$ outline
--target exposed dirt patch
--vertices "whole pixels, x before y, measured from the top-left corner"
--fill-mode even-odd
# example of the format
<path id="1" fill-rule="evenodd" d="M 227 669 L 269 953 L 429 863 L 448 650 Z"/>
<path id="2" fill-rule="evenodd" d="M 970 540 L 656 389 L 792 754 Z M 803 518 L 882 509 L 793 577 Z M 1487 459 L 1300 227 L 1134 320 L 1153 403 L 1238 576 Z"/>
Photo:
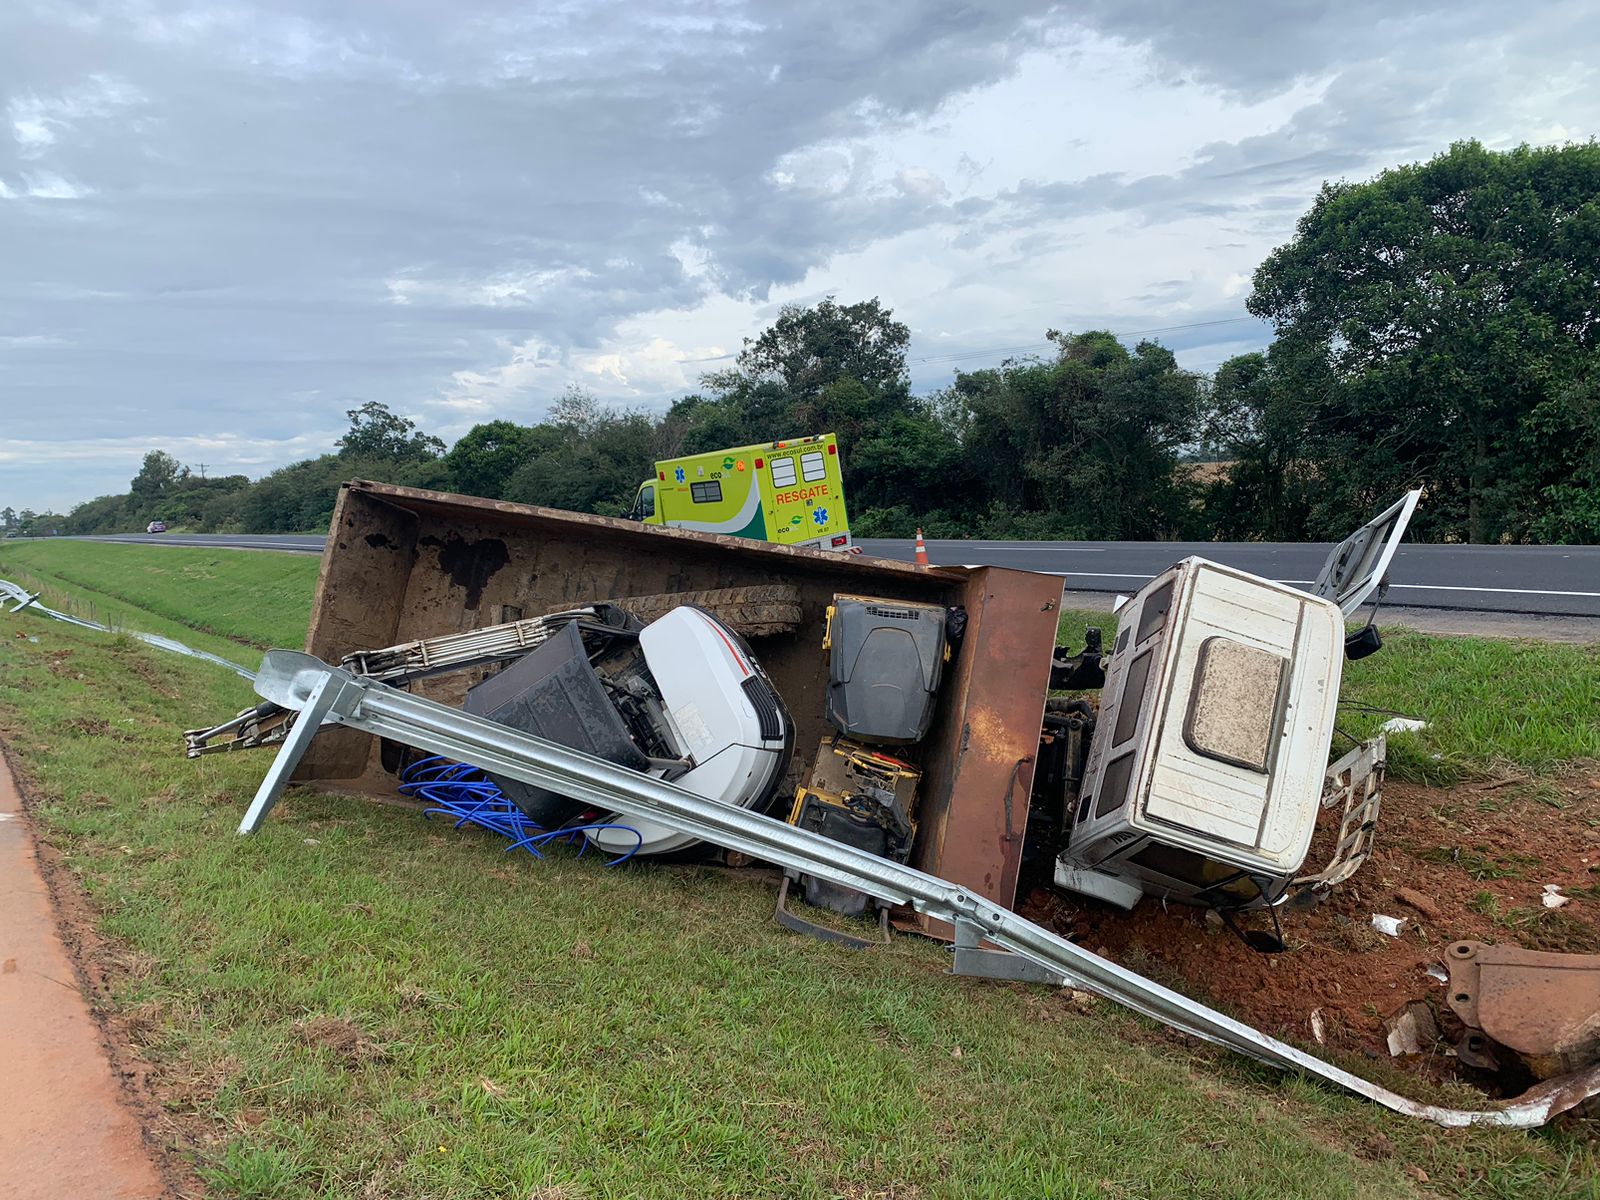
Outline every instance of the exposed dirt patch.
<path id="1" fill-rule="evenodd" d="M 348 1065 L 355 1065 L 363 1062 L 380 1060 L 386 1057 L 386 1049 L 351 1020 L 344 1018 L 322 1015 L 298 1023 L 297 1028 L 300 1035 L 307 1043 L 327 1050 Z"/>
<path id="2" fill-rule="evenodd" d="M 179 695 L 171 686 L 171 677 L 162 671 L 158 665 L 138 649 L 131 639 L 127 639 L 125 644 L 120 644 L 112 648 L 120 665 L 135 675 L 156 694 L 168 699 L 175 699 Z"/>
<path id="3" fill-rule="evenodd" d="M 136 740 L 130 733 L 113 725 L 103 718 L 84 716 L 70 719 L 65 723 L 68 727 L 87 736 L 108 738 L 120 742 L 130 742 Z"/>
<path id="4" fill-rule="evenodd" d="M 1386 786 L 1375 856 L 1357 875 L 1311 913 L 1283 913 L 1287 954 L 1256 954 L 1199 910 L 1145 900 L 1132 915 L 1041 888 L 1021 908 L 1026 915 L 1121 963 L 1223 1008 L 1271 1034 L 1314 1043 L 1312 1012 L 1319 1009 L 1325 1046 L 1388 1059 L 1382 1019 L 1412 999 L 1428 1001 L 1447 1036 L 1460 1030 L 1444 1000 L 1444 986 L 1426 973 L 1451 942 L 1465 938 L 1553 951 L 1600 953 L 1600 767 L 1554 781 L 1478 783 L 1445 790 L 1395 783 Z M 1407 1063 L 1421 1073 L 1441 1078 L 1458 1070 L 1454 1059 L 1434 1054 Z M 1558 884 L 1573 900 L 1562 909 L 1546 910 L 1539 899 L 1544 884 Z M 1400 937 L 1389 937 L 1372 928 L 1373 913 L 1406 918 Z M 1320 867 L 1328 852 L 1328 832 L 1321 830 L 1307 862 Z M 1250 922 L 1265 928 L 1264 916 Z"/>

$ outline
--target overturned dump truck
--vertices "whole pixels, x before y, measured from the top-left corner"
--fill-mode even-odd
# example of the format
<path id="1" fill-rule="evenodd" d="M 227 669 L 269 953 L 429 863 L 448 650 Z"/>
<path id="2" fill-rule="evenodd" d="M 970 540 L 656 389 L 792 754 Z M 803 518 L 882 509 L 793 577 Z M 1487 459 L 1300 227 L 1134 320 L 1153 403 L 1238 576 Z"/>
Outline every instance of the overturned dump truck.
<path id="1" fill-rule="evenodd" d="M 1316 896 L 1357 869 L 1370 847 L 1381 789 L 1381 744 L 1325 769 L 1341 662 L 1376 648 L 1375 629 L 1345 637 L 1342 623 L 1378 585 L 1416 498 L 1414 493 L 1337 549 L 1313 595 L 1190 558 L 1151 582 L 1126 608 L 1110 655 L 1056 651 L 1060 579 L 998 568 L 921 568 L 358 481 L 342 491 L 323 562 L 306 653 L 269 652 L 255 684 L 265 704 L 215 728 L 190 733 L 190 753 L 275 742 L 281 748 L 240 829 L 257 829 L 289 780 L 391 795 L 415 760 L 433 754 L 483 770 L 524 808 L 559 826 L 566 804 L 601 827 L 628 826 L 646 853 L 727 852 L 783 868 L 778 919 L 818 936 L 864 945 L 834 919 L 875 911 L 880 921 L 952 940 L 958 973 L 1069 984 L 1104 995 L 1178 1029 L 1445 1125 L 1532 1126 L 1600 1092 L 1600 1065 L 1549 1080 L 1511 1103 L 1475 1112 L 1417 1103 L 1273 1038 L 1082 949 L 1013 913 L 1020 871 L 1044 849 L 1058 885 L 1127 906 L 1147 896 L 1206 904 L 1230 915 Z M 1323 873 L 1299 875 L 1318 808 L 1343 801 L 1338 857 Z M 1049 697 L 1050 689 L 1104 687 L 1102 706 Z"/>
<path id="2" fill-rule="evenodd" d="M 826 716 L 829 666 L 821 648 L 836 595 L 859 594 L 965 612 L 961 650 L 944 668 L 931 725 L 913 752 L 920 770 L 919 833 L 911 864 L 1010 909 L 1014 901 L 1028 815 L 1029 795 L 1059 616 L 1060 579 L 1001 568 L 929 568 L 506 503 L 355 481 L 341 491 L 325 549 L 305 650 L 326 662 L 416 639 L 434 639 L 522 621 L 597 601 L 676 594 L 691 603 L 704 593 L 786 584 L 794 594 L 786 631 L 751 638 L 754 654 L 793 719 L 796 754 L 774 798 L 786 812 L 816 747 L 837 732 Z M 410 758 L 401 742 L 330 727 L 313 740 L 293 779 L 356 791 L 392 794 Z M 492 664 L 412 679 L 409 692 L 456 708 L 495 669 Z M 916 914 L 906 914 L 905 925 L 952 935 Z"/>

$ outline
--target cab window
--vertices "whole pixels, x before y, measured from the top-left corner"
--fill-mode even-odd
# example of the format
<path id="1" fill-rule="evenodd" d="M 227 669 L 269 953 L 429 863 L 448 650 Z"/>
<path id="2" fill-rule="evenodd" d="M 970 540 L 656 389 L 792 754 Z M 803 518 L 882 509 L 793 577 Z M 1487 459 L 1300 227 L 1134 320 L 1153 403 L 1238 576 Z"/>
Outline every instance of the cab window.
<path id="1" fill-rule="evenodd" d="M 647 485 L 641 488 L 636 504 L 636 519 L 647 520 L 655 514 L 655 490 L 653 485 Z"/>

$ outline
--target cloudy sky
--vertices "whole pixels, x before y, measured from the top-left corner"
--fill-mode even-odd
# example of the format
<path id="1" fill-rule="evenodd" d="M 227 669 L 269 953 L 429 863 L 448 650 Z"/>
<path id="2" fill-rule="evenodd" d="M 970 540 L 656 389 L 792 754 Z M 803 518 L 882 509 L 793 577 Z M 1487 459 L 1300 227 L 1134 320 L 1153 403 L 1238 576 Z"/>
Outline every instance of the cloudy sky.
<path id="1" fill-rule="evenodd" d="M 263 471 L 330 448 L 355 404 L 380 399 L 448 439 L 485 418 L 535 420 L 568 382 L 627 405 L 661 407 L 760 330 L 783 302 L 879 297 L 910 325 L 916 386 L 1039 348 L 1046 327 L 1152 331 L 1200 370 L 1266 339 L 1242 309 L 1251 271 L 1291 230 L 1324 178 L 1361 178 L 1473 136 L 1494 147 L 1586 139 L 1600 132 L 1600 4 L 1180 0 L 792 2 L 305 0 L 184 4 L 175 0 L 2 0 L 0 17 L 0 505 L 59 508 L 125 486 L 146 450 L 161 446 L 210 473 Z"/>

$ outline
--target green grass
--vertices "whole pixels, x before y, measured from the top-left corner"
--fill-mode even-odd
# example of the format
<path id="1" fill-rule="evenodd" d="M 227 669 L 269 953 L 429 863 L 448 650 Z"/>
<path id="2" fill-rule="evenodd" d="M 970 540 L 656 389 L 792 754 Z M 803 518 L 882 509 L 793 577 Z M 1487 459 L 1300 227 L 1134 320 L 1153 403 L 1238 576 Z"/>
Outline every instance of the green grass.
<path id="1" fill-rule="evenodd" d="M 1389 716 L 1399 714 L 1428 721 L 1426 730 L 1389 736 L 1389 771 L 1392 777 L 1435 784 L 1507 772 L 1548 773 L 1580 760 L 1600 759 L 1600 645 L 1565 645 L 1522 640 L 1430 635 L 1400 628 L 1383 628 L 1384 649 L 1365 659 L 1344 664 L 1339 728 L 1355 738 L 1371 737 Z M 1109 649 L 1116 627 L 1112 614 L 1064 611 L 1058 639 L 1077 650 L 1084 625 L 1101 625 Z M 1347 749 L 1350 742 L 1336 737 L 1334 755 Z"/>
<path id="2" fill-rule="evenodd" d="M 434 1197 L 775 1196 L 1394 1197 L 1420 1190 L 1403 1168 L 1421 1167 L 1431 1194 L 1469 1197 L 1600 1196 L 1592 1124 L 1536 1132 L 1440 1131 L 1302 1080 L 1178 1042 L 1106 1003 L 1083 1010 L 1048 990 L 952 978 L 940 946 L 904 936 L 886 950 L 855 954 L 784 933 L 770 919 L 773 885 L 758 875 L 643 865 L 612 871 L 592 859 L 507 857 L 495 842 L 359 799 L 291 792 L 258 837 L 240 841 L 232 831 L 268 760 L 257 754 L 184 761 L 177 733 L 248 704 L 249 687 L 220 669 L 21 614 L 0 619 L 0 726 L 30 785 L 37 829 L 67 856 L 114 948 L 112 1006 L 150 1060 L 179 1144 L 215 1195 L 241 1197 L 405 1195 Z M 187 576 L 188 607 L 244 642 L 300 644 L 315 562 L 288 556 L 199 551 L 206 572 L 237 559 L 260 562 L 262 602 L 222 602 L 203 575 Z M 0 577 L 17 567 L 92 580 L 111 593 L 175 601 L 172 567 L 120 557 L 129 547 L 101 546 L 72 564 L 0 551 Z M 1483 761 L 1513 761 L 1503 746 L 1479 747 Z M 1358 1072 L 1391 1074 L 1386 1063 L 1349 1063 Z"/>
<path id="3" fill-rule="evenodd" d="M 276 647 L 301 648 L 320 560 L 314 555 L 49 540 L 0 543 L 0 576 L 45 589 L 47 603 L 57 591 L 83 605 L 94 603 L 98 613 L 109 613 L 132 629 L 178 636 L 199 648 L 212 649 L 177 633 L 136 623 L 135 618 L 149 613 L 189 632 L 199 632 L 259 650 Z"/>
<path id="4" fill-rule="evenodd" d="M 770 920 L 773 886 L 760 876 L 658 866 L 610 870 L 593 860 L 508 858 L 493 841 L 356 799 L 292 792 L 259 836 L 240 841 L 232 831 L 267 759 L 240 755 L 188 763 L 178 754 L 176 730 L 237 706 L 242 685 L 214 667 L 161 655 L 129 640 L 33 621 L 41 641 L 0 639 L 0 720 L 34 794 L 36 823 L 81 879 L 121 966 L 108 1002 L 131 1021 L 196 1167 L 218 1196 L 1090 1196 L 1391 1197 L 1413 1190 L 1402 1167 L 1421 1166 L 1444 1194 L 1483 1197 L 1582 1195 L 1600 1163 L 1578 1133 L 1447 1132 L 1395 1118 L 1361 1101 L 1169 1040 L 1108 1004 L 1082 1012 L 1051 991 L 952 978 L 938 945 L 902 936 L 888 950 L 854 954 L 785 933 Z"/>

